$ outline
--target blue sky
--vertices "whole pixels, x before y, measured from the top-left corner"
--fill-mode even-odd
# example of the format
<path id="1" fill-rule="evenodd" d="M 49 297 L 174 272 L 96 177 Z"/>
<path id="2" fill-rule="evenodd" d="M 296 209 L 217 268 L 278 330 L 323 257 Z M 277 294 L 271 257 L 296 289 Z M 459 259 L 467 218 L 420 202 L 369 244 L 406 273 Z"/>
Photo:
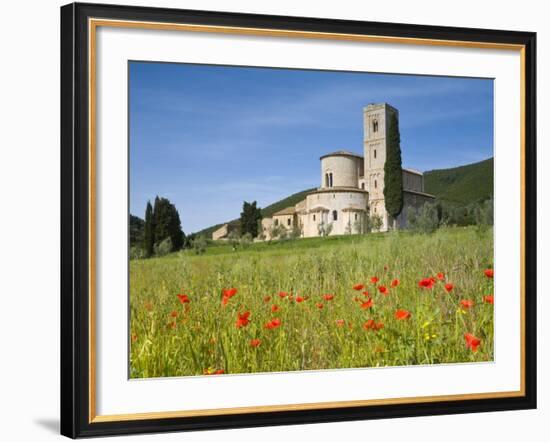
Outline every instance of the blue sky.
<path id="1" fill-rule="evenodd" d="M 372 102 L 387 102 L 399 109 L 403 166 L 423 171 L 457 166 L 483 160 L 493 155 L 493 80 L 378 74 L 193 65 L 169 63 L 131 62 L 129 75 L 130 111 L 130 213 L 143 217 L 146 203 L 157 195 L 169 198 L 178 207 L 184 232 L 189 233 L 239 216 L 243 200 L 256 201 L 262 207 L 298 191 L 320 185 L 319 156 L 342 148 L 362 154 L 362 108 Z"/>

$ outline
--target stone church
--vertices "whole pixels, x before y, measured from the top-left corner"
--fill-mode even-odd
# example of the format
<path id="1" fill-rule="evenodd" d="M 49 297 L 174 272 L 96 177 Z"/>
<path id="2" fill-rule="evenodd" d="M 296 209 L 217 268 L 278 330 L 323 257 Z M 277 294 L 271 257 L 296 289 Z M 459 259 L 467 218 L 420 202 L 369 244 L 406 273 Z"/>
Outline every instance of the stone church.
<path id="1" fill-rule="evenodd" d="M 325 234 L 336 235 L 359 233 L 367 218 L 376 215 L 381 223 L 379 231 L 386 231 L 394 223 L 385 208 L 384 193 L 384 166 L 386 158 L 387 133 L 391 114 L 398 116 L 398 110 L 386 103 L 368 105 L 363 110 L 363 155 L 342 150 L 326 154 L 320 157 L 321 165 L 320 187 L 307 194 L 306 198 L 295 205 L 274 213 L 271 218 L 264 218 L 261 222 L 263 237 L 270 239 L 275 227 L 284 228 L 290 231 L 297 231 L 301 237 L 313 237 Z M 398 229 L 406 226 L 406 217 L 407 207 L 412 206 L 417 208 L 434 199 L 432 195 L 425 193 L 423 174 L 415 170 L 403 168 L 403 208 L 396 220 Z M 213 234 L 213 239 L 222 239 L 227 232 L 227 226 L 223 226 Z"/>

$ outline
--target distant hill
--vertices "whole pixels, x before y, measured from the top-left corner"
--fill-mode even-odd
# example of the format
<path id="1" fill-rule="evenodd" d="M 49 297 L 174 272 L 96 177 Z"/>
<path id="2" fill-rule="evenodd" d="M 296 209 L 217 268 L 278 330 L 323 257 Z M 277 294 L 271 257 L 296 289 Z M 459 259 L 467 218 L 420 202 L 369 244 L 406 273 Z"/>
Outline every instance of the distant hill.
<path id="1" fill-rule="evenodd" d="M 130 214 L 129 228 L 130 242 L 130 246 L 136 245 L 142 242 L 143 238 L 143 232 L 145 223 L 144 220 L 136 216 Z"/>
<path id="2" fill-rule="evenodd" d="M 296 204 L 305 198 L 306 194 L 316 189 L 314 187 L 309 189 L 295 193 L 289 196 L 261 209 L 262 215 L 264 217 L 268 217 L 272 216 L 275 212 L 279 211 L 287 207 L 292 206 Z M 239 225 L 239 219 L 235 219 L 227 222 L 214 225 L 195 233 L 195 235 L 200 236 L 204 236 L 207 238 L 211 238 L 212 233 L 223 225 L 227 223 L 231 226 L 236 227 Z"/>
<path id="3" fill-rule="evenodd" d="M 436 196 L 438 200 L 457 206 L 463 206 L 480 201 L 483 201 L 493 196 L 493 184 L 494 180 L 493 167 L 493 157 L 483 161 L 463 166 L 447 169 L 443 169 L 428 171 L 424 173 L 424 181 L 425 191 Z"/>

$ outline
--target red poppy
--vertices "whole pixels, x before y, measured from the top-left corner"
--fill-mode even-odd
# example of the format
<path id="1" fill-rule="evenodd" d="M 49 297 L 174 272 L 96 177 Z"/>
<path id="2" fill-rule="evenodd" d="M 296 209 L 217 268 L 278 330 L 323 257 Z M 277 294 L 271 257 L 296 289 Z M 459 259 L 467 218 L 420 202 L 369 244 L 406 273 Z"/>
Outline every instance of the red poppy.
<path id="1" fill-rule="evenodd" d="M 474 306 L 474 300 L 464 299 L 460 301 L 461 306 L 466 309 L 468 309 Z"/>
<path id="2" fill-rule="evenodd" d="M 250 315 L 250 311 L 247 311 L 243 313 L 238 313 L 238 317 L 235 324 L 236 328 L 240 328 L 244 327 L 248 325 L 250 321 L 249 319 Z"/>
<path id="3" fill-rule="evenodd" d="M 276 312 L 280 310 L 280 307 L 279 306 L 274 304 L 274 305 L 271 306 L 271 310 L 272 312 Z"/>
<path id="4" fill-rule="evenodd" d="M 267 303 L 271 300 L 271 296 L 268 296 L 264 297 L 264 302 Z"/>
<path id="5" fill-rule="evenodd" d="M 369 297 L 370 296 L 368 291 L 365 291 L 361 293 L 363 294 L 363 295 L 367 297 Z"/>
<path id="6" fill-rule="evenodd" d="M 320 303 L 316 303 L 317 308 L 322 309 L 324 306 L 324 304 Z"/>
<path id="7" fill-rule="evenodd" d="M 428 289 L 432 289 L 434 285 L 435 280 L 434 282 L 433 278 L 425 278 L 420 281 L 419 280 L 418 286 L 422 288 Z"/>
<path id="8" fill-rule="evenodd" d="M 493 278 L 494 276 L 494 270 L 492 269 L 488 269 L 484 270 L 484 273 L 487 278 Z"/>
<path id="9" fill-rule="evenodd" d="M 377 331 L 383 328 L 384 326 L 385 325 L 381 322 L 376 322 L 372 319 L 368 319 L 363 325 L 363 328 L 366 330 L 370 330 Z"/>
<path id="10" fill-rule="evenodd" d="M 379 278 L 375 276 L 374 276 L 370 278 L 370 282 L 373 284 L 376 284 L 379 280 Z"/>
<path id="11" fill-rule="evenodd" d="M 132 339 L 132 343 L 133 342 L 137 341 L 138 337 L 137 334 L 132 334 L 131 339 Z"/>
<path id="12" fill-rule="evenodd" d="M 237 289 L 235 288 L 231 288 L 227 289 L 223 289 L 222 292 L 224 297 L 226 297 L 230 298 L 236 295 L 237 293 Z"/>
<path id="13" fill-rule="evenodd" d="M 438 273 L 437 274 L 437 279 L 442 280 L 446 279 L 445 278 L 445 277 L 444 273 L 440 272 Z"/>
<path id="14" fill-rule="evenodd" d="M 189 303 L 190 303 L 190 301 L 189 297 L 185 294 L 178 294 L 177 296 L 182 304 Z"/>
<path id="15" fill-rule="evenodd" d="M 483 297 L 484 302 L 490 304 L 494 304 L 494 296 L 492 295 L 487 295 Z"/>
<path id="16" fill-rule="evenodd" d="M 371 298 L 368 299 L 368 300 L 362 303 L 361 303 L 360 307 L 363 309 L 367 309 L 372 307 L 373 306 L 373 302 Z"/>
<path id="17" fill-rule="evenodd" d="M 278 294 L 280 298 L 284 298 L 288 296 L 288 293 L 286 292 L 279 292 L 279 294 Z"/>
<path id="18" fill-rule="evenodd" d="M 262 342 L 261 339 L 251 339 L 250 342 L 250 346 L 257 348 L 261 343 Z"/>
<path id="19" fill-rule="evenodd" d="M 275 318 L 265 324 L 265 328 L 269 329 L 273 329 L 279 327 L 281 324 L 281 320 L 277 318 Z"/>
<path id="20" fill-rule="evenodd" d="M 227 305 L 229 301 L 230 298 L 225 296 L 222 297 L 222 302 L 221 302 L 223 306 Z"/>
<path id="21" fill-rule="evenodd" d="M 323 298 L 327 301 L 333 300 L 334 299 L 334 295 L 332 294 L 327 294 L 323 295 Z"/>
<path id="22" fill-rule="evenodd" d="M 341 327 L 345 325 L 345 321 L 342 319 L 337 319 L 335 322 L 338 327 Z"/>
<path id="23" fill-rule="evenodd" d="M 474 353 L 478 351 L 477 350 L 480 344 L 481 344 L 481 340 L 473 335 L 469 333 L 465 333 L 464 336 L 466 343 L 467 347 L 471 349 Z"/>
<path id="24" fill-rule="evenodd" d="M 305 298 L 301 296 L 297 296 L 295 299 L 295 300 L 297 303 L 301 303 L 301 302 L 305 301 L 306 298 Z"/>
<path id="25" fill-rule="evenodd" d="M 153 308 L 153 304 L 150 302 L 148 301 L 144 303 L 144 305 L 146 309 L 146 310 L 151 311 Z"/>
<path id="26" fill-rule="evenodd" d="M 386 286 L 382 285 L 377 287 L 379 288 L 378 289 L 380 293 L 384 295 L 388 295 L 389 293 L 389 291 Z"/>
<path id="27" fill-rule="evenodd" d="M 444 287 L 447 292 L 449 293 L 453 290 L 454 286 L 452 283 L 446 283 Z"/>
<path id="28" fill-rule="evenodd" d="M 402 309 L 400 309 L 396 311 L 394 315 L 397 320 L 405 320 L 410 318 L 411 317 L 411 313 L 409 311 Z"/>
<path id="29" fill-rule="evenodd" d="M 177 313 L 178 315 L 177 311 L 172 311 L 170 314 L 171 317 L 177 317 Z"/>
<path id="30" fill-rule="evenodd" d="M 400 283 L 400 280 L 398 279 L 393 279 L 391 283 L 391 287 L 393 288 L 397 287 Z"/>
<path id="31" fill-rule="evenodd" d="M 352 288 L 355 290 L 359 291 L 363 289 L 364 287 L 364 285 L 362 284 L 355 284 Z"/>
<path id="32" fill-rule="evenodd" d="M 204 369 L 203 372 L 204 375 L 218 375 L 223 374 L 226 372 L 222 369 L 218 369 L 214 370 L 215 369 L 207 368 L 209 369 Z"/>
<path id="33" fill-rule="evenodd" d="M 171 321 L 168 325 L 167 323 L 167 327 L 172 329 L 176 328 L 176 323 L 174 320 L 172 323 Z"/>

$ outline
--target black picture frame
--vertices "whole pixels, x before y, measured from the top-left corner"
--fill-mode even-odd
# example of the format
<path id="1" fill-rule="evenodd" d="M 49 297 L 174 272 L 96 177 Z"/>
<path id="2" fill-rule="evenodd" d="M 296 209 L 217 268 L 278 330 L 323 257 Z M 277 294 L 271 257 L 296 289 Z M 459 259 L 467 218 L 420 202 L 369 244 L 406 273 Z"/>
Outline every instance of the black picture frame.
<path id="1" fill-rule="evenodd" d="M 61 7 L 61 326 L 61 434 L 72 438 L 124 434 L 247 427 L 463 413 L 536 408 L 536 133 L 536 33 L 524 32 L 340 20 L 141 7 L 74 3 Z M 90 223 L 89 202 L 90 196 L 88 143 L 89 137 L 88 18 L 110 19 L 169 23 L 179 23 L 264 29 L 274 29 L 323 33 L 337 33 L 470 42 L 522 45 L 524 49 L 524 79 L 525 83 L 524 118 L 524 173 L 525 199 L 524 310 L 524 384 L 524 396 L 350 407 L 326 408 L 314 410 L 297 410 L 209 416 L 90 422 L 89 367 L 89 281 L 90 247 L 88 234 Z"/>

